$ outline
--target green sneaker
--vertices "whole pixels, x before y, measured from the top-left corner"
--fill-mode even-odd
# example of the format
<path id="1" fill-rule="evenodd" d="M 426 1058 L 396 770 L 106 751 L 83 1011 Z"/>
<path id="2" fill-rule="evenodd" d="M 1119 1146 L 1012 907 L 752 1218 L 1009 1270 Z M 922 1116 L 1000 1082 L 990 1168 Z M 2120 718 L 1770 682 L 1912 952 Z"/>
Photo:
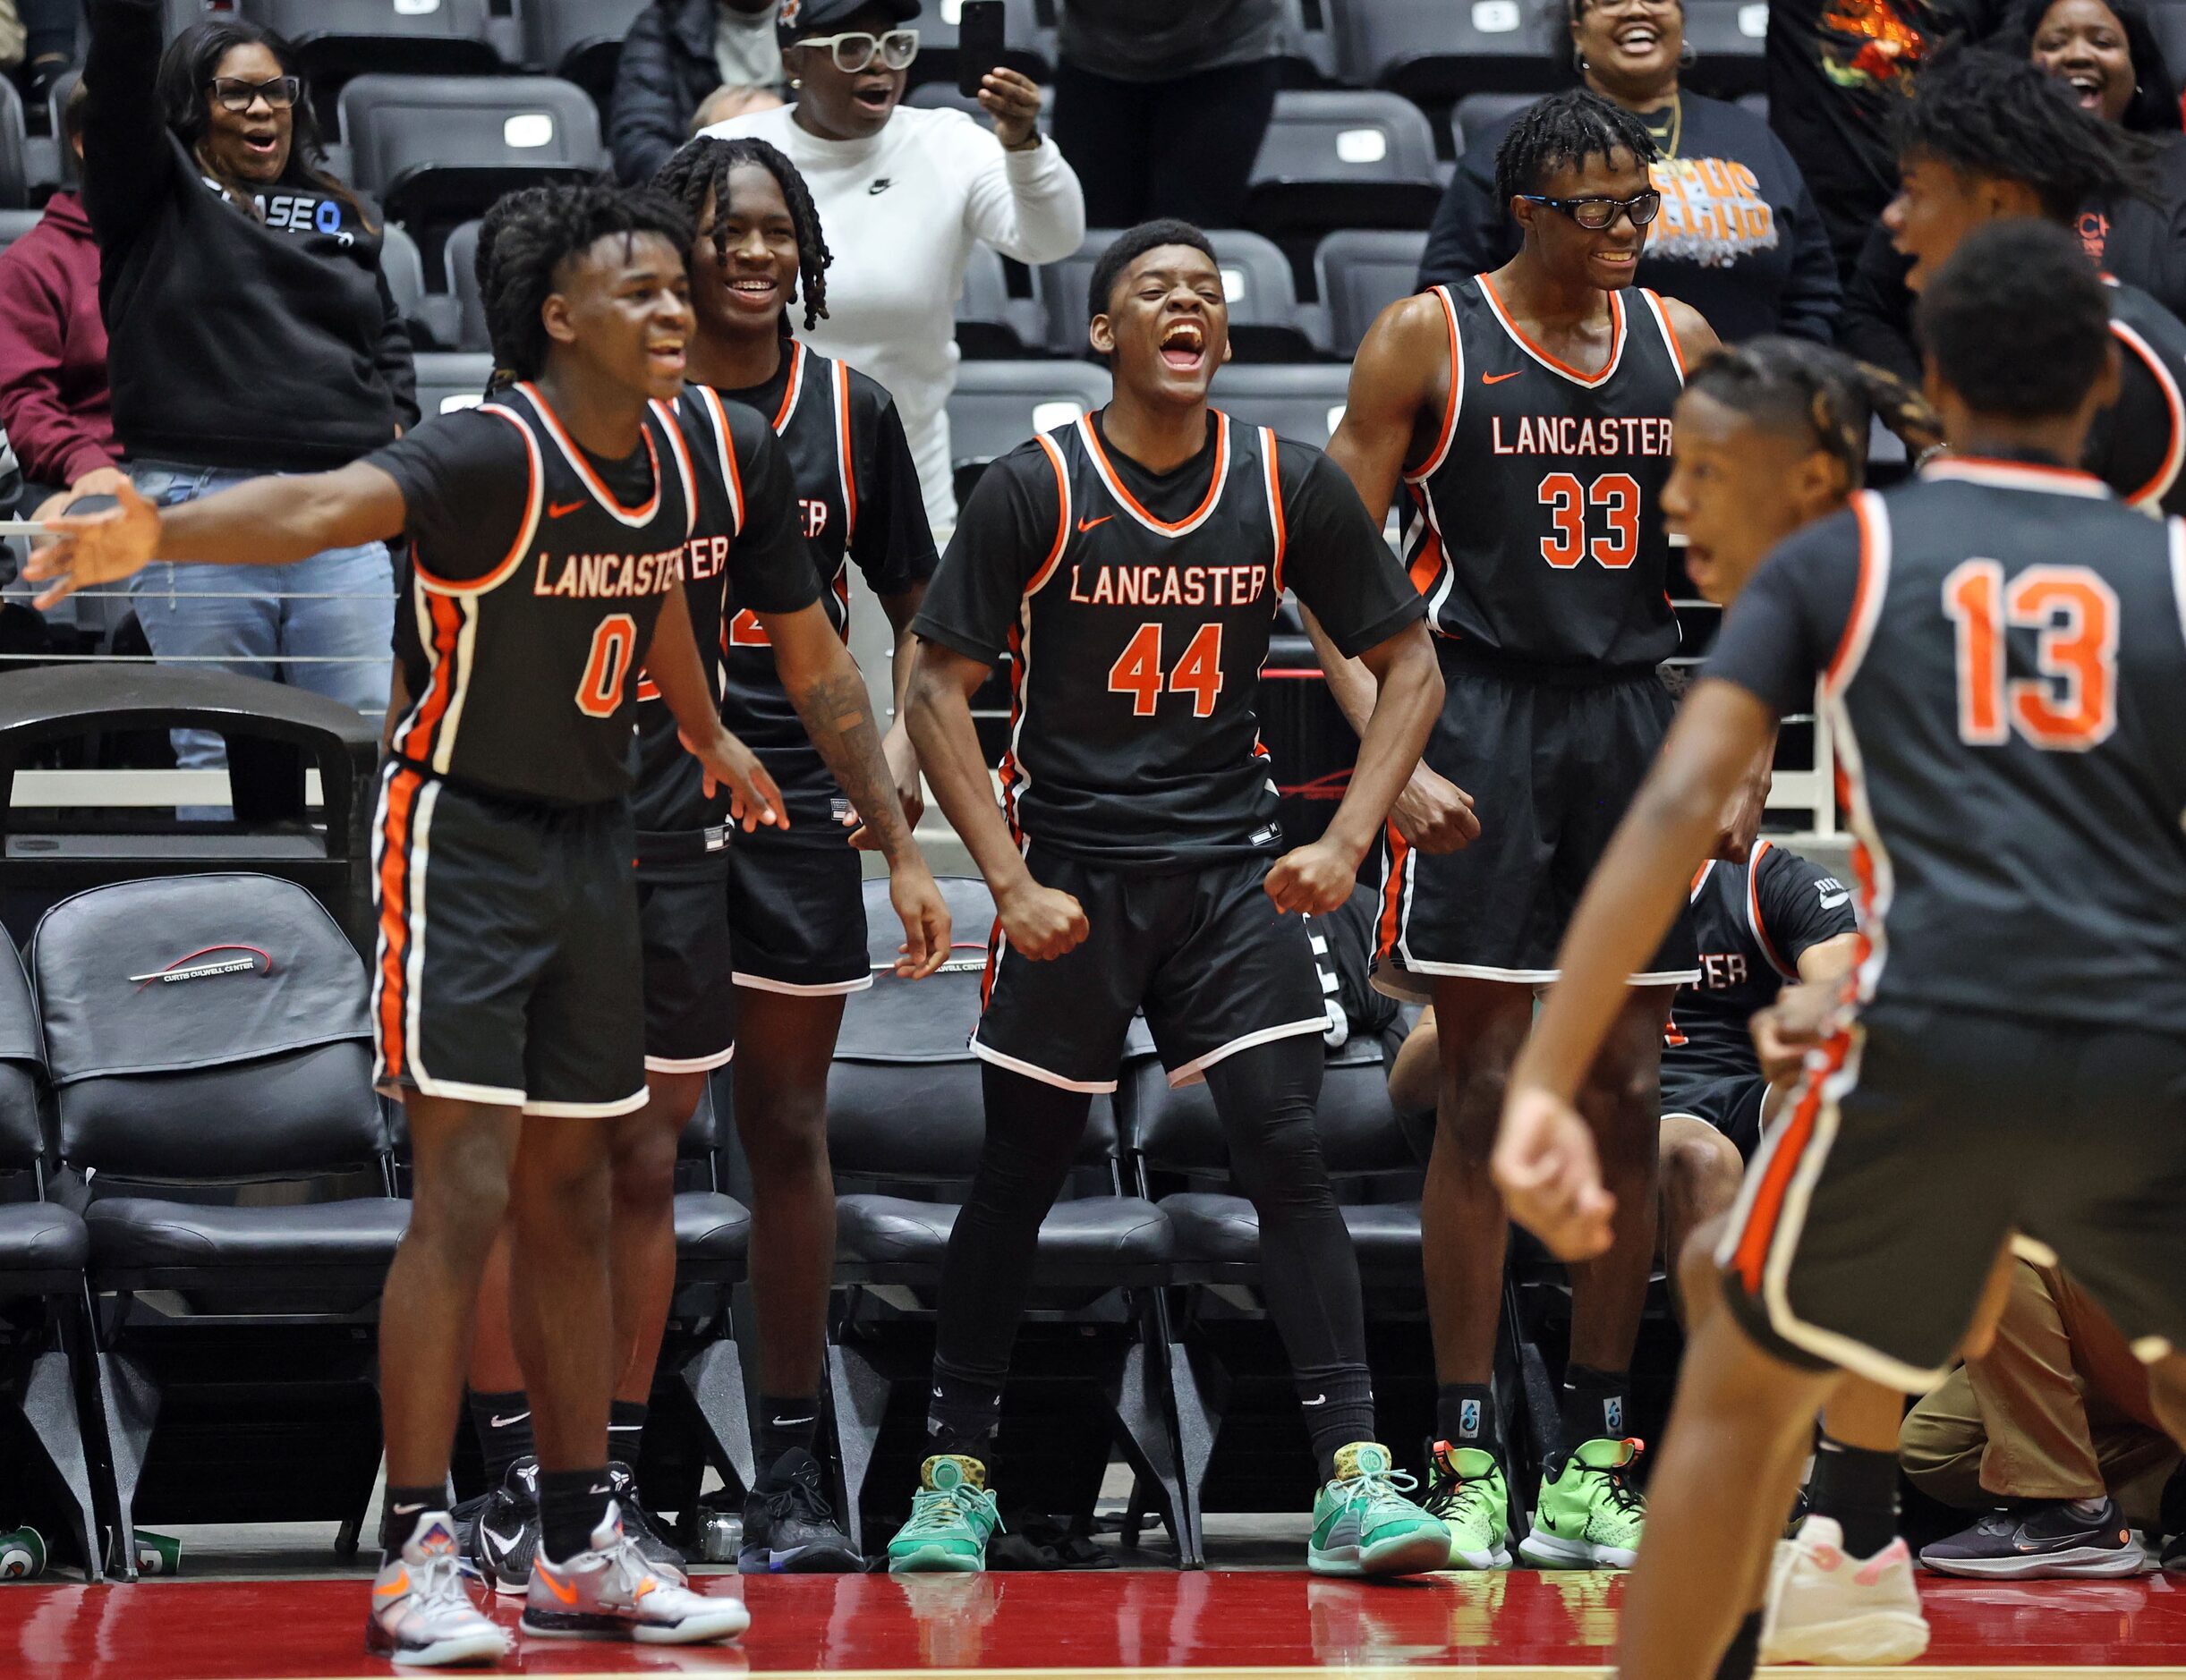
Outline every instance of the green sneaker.
<path id="1" fill-rule="evenodd" d="M 920 1491 L 914 1495 L 910 1518 L 888 1546 L 889 1574 L 943 1572 L 976 1573 L 983 1570 L 987 1542 L 1000 1524 L 994 1495 L 985 1488 L 985 1466 L 978 1460 L 965 1455 L 947 1455 L 927 1457 L 922 1467 Z"/>
<path id="2" fill-rule="evenodd" d="M 1645 1522 L 1645 1498 L 1626 1481 L 1625 1474 L 1644 1447 L 1642 1441 L 1603 1439 L 1584 1441 L 1565 1461 L 1557 1475 L 1544 1482 L 1531 1532 L 1518 1549 L 1524 1561 L 1541 1568 L 1629 1568 L 1633 1564 Z"/>
<path id="3" fill-rule="evenodd" d="M 1390 1449 L 1375 1443 L 1355 1443 L 1340 1448 L 1335 1455 L 1336 1475 L 1316 1493 L 1307 1559 L 1309 1570 L 1316 1574 L 1357 1576 L 1380 1576 L 1425 1573 L 1446 1566 L 1450 1539 L 1443 1524 L 1403 1496 L 1403 1491 L 1417 1485 L 1408 1474 L 1394 1471 Z"/>
<path id="4" fill-rule="evenodd" d="M 1431 1448 L 1425 1510 L 1443 1523 L 1450 1536 L 1447 1568 L 1477 1570 L 1508 1568 L 1511 1563 L 1509 1492 L 1504 1472 L 1493 1453 L 1438 1441 Z"/>

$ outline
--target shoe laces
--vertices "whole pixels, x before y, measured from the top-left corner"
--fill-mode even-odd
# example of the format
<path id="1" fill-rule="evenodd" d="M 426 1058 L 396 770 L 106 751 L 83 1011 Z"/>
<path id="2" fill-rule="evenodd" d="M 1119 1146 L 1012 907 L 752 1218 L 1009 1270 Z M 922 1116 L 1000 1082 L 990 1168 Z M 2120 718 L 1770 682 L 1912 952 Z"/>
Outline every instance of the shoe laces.
<path id="1" fill-rule="evenodd" d="M 1422 1505 L 1428 1513 L 1440 1518 L 1466 1516 L 1483 1513 L 1483 1507 L 1493 1498 L 1492 1481 L 1485 1477 L 1467 1478 L 1457 1473 L 1453 1468 L 1445 1474 L 1431 1477 L 1427 1495 Z"/>
<path id="2" fill-rule="evenodd" d="M 1005 1529 L 996 1507 L 995 1494 L 961 1483 L 952 1489 L 922 1489 L 914 1495 L 911 1514 L 904 1532 L 923 1533 L 943 1531 L 976 1514 L 983 1515 L 999 1531 Z"/>
<path id="3" fill-rule="evenodd" d="M 1337 1483 L 1348 1506 L 1362 1506 L 1370 1513 L 1391 1505 L 1409 1505 L 1408 1494 L 1418 1488 L 1418 1481 L 1407 1472 L 1391 1470 L 1363 1470 Z"/>
<path id="4" fill-rule="evenodd" d="M 814 1480 L 804 1477 L 792 1477 L 783 1484 L 762 1495 L 762 1504 L 771 1521 L 778 1523 L 794 1516 L 808 1523 L 831 1525 L 834 1519 L 831 1505 Z"/>
<path id="5" fill-rule="evenodd" d="M 1646 1508 L 1645 1496 L 1626 1479 L 1626 1473 L 1644 1448 L 1638 1441 L 1627 1441 L 1634 1449 L 1632 1458 L 1619 1465 L 1593 1465 L 1580 1463 L 1577 1465 L 1582 1473 L 1602 1478 L 1605 1485 L 1606 1497 L 1614 1509 L 1627 1515 L 1644 1516 Z"/>
<path id="6" fill-rule="evenodd" d="M 476 1608 L 464 1584 L 466 1578 L 483 1579 L 454 1551 L 437 1551 L 428 1553 L 423 1562 L 412 1569 L 412 1599 L 421 1612 L 430 1614 L 455 1607 L 476 1614 Z"/>

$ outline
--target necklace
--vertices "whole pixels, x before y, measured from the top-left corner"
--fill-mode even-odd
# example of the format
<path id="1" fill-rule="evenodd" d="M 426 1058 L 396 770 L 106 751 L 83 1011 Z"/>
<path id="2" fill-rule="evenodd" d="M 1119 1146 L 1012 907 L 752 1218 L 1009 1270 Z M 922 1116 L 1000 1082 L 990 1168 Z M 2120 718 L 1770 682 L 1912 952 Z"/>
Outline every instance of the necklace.
<path id="1" fill-rule="evenodd" d="M 1675 159 L 1678 155 L 1681 139 L 1682 119 L 1681 92 L 1673 92 L 1666 115 L 1661 113 L 1651 113 L 1642 119 L 1656 140 L 1665 159 Z"/>

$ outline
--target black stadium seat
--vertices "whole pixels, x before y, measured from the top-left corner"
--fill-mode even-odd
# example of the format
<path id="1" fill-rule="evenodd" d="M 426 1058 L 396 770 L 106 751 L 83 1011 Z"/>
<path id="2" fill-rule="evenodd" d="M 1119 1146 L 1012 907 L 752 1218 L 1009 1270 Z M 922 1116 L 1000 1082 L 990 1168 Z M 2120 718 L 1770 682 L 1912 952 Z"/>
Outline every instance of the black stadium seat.
<path id="1" fill-rule="evenodd" d="M 483 352 L 490 350 L 490 339 L 482 292 L 476 272 L 476 256 L 481 223 L 476 218 L 460 224 L 448 233 L 442 253 L 447 294 L 456 301 L 457 327 L 455 347 L 464 352 Z"/>
<path id="2" fill-rule="evenodd" d="M 928 1315 L 957 1209 L 978 1162 L 985 1131 L 981 1065 L 966 1046 L 978 1015 L 992 902 L 981 880 L 948 877 L 940 882 L 955 921 L 956 950 L 941 972 L 920 982 L 901 981 L 886 971 L 901 937 L 884 878 L 864 883 L 875 987 L 848 998 L 828 1089 L 829 1151 L 838 1184 L 837 1286 L 851 1290 L 827 1350 L 846 1485 L 846 1517 L 860 1523 L 861 1496 L 875 1455 L 890 1390 L 912 1374 L 875 1346 L 883 1322 Z M 1129 1316 L 1102 1307 L 1115 1293 L 1160 1282 L 1170 1259 L 1168 1224 L 1149 1202 L 1119 1193 L 1117 1125 L 1110 1100 L 1096 1096 L 1071 1186 L 1042 1223 L 1033 1269 L 1033 1304 L 1048 1317 L 1076 1326 L 1107 1325 L 1107 1356 L 1095 1364 L 1078 1350 L 1067 1375 L 1099 1385 L 1106 1420 L 1142 1475 L 1168 1483 L 1174 1453 Z"/>
<path id="3" fill-rule="evenodd" d="M 1393 301 L 1414 293 L 1427 235 L 1412 230 L 1340 230 L 1323 239 L 1314 251 L 1314 270 L 1331 347 L 1337 355 L 1350 358 L 1381 311 Z"/>
<path id="4" fill-rule="evenodd" d="M 424 418 L 474 405 L 482 400 L 485 386 L 492 373 L 492 357 L 485 353 L 420 352 L 415 358 L 418 401 Z"/>
<path id="5" fill-rule="evenodd" d="M 1431 218 L 1441 195 L 1432 129 L 1420 107 L 1393 93 L 1348 90 L 1279 92 L 1273 117 L 1253 167 L 1246 219 L 1254 228 L 1274 236 L 1322 233 L 1346 226 L 1422 226 Z"/>
<path id="6" fill-rule="evenodd" d="M 1307 360 L 1317 353 L 1317 312 L 1299 305 L 1289 263 L 1280 248 L 1260 234 L 1242 230 L 1212 230 L 1208 233 L 1224 278 L 1233 349 L 1238 357 L 1259 361 Z M 1117 237 L 1118 230 L 1089 229 L 1076 254 L 1035 270 L 1035 286 L 1047 314 L 1048 347 L 1060 355 L 1092 356 L 1086 335 L 1091 275 L 1105 248 Z"/>
<path id="7" fill-rule="evenodd" d="M 362 73 L 491 75 L 503 67 L 488 34 L 489 0 L 240 0 L 243 15 L 284 35 L 296 47 L 304 73 L 319 82 Z"/>
<path id="8" fill-rule="evenodd" d="M 1218 370 L 1212 385 L 1212 402 L 1241 424 L 1272 427 L 1279 436 L 1325 449 L 1346 404 L 1349 369 L 1342 363 L 1263 364 L 1237 362 Z"/>
<path id="9" fill-rule="evenodd" d="M 1468 91 L 1523 89 L 1545 91 L 1572 81 L 1569 53 L 1550 38 L 1548 0 L 1346 0 L 1336 11 L 1337 59 L 1346 81 L 1399 92 L 1428 108 L 1442 109 Z"/>
<path id="10" fill-rule="evenodd" d="M 1107 369 L 1087 362 L 1065 361 L 966 361 L 959 365 L 957 382 L 948 403 L 957 494 L 961 503 L 987 463 L 1029 440 L 1035 431 L 1048 430 L 1106 404 L 1112 385 Z"/>
<path id="11" fill-rule="evenodd" d="M 611 92 L 624 38 L 632 22 L 651 0 L 524 0 L 521 11 L 526 62 L 538 69 L 583 86 L 604 109 Z"/>
<path id="12" fill-rule="evenodd" d="M 591 179 L 605 164 L 597 108 L 574 85 L 549 77 L 404 76 L 369 74 L 350 81 L 340 95 L 341 131 L 353 151 L 357 185 L 379 197 L 396 219 L 447 222 L 481 214 L 496 199 L 510 190 L 543 182 L 571 182 Z"/>
<path id="13" fill-rule="evenodd" d="M 964 357 L 977 359 L 1015 360 L 1039 347 L 1044 336 L 1045 315 L 1038 300 L 1011 298 L 1003 259 L 989 245 L 975 242 L 970 249 L 962 292 L 955 309 L 956 340 Z"/>
<path id="14" fill-rule="evenodd" d="M 0 76 L 0 208 L 21 208 L 29 205 L 26 154 L 26 121 L 21 98 L 11 81 Z"/>
<path id="15" fill-rule="evenodd" d="M 89 1254 L 89 1235 L 79 1213 L 47 1198 L 47 1154 L 40 1119 L 43 1051 L 30 990 L 13 943 L 0 934 L 0 1404 L 20 1415 L 45 1463 L 48 1480 L 62 1491 L 73 1548 L 91 1581 L 101 1579 L 101 1548 L 77 1395 L 89 1386 L 75 1380 L 89 1361 L 85 1274 Z"/>
<path id="16" fill-rule="evenodd" d="M 369 1499 L 379 1453 L 370 1379 L 378 1295 L 410 1209 L 389 1193 L 387 1124 L 373 1089 L 367 968 L 330 916 L 302 888 L 266 876 L 236 874 L 116 882 L 62 901 L 42 917 L 30 951 L 64 1172 L 88 1200 L 92 1291 L 111 1299 L 98 1351 L 119 1532 L 146 1520 L 338 1519 L 349 1550 Z M 242 1443 L 265 1461 L 240 1488 L 219 1456 Z M 293 1187 L 285 1198 L 242 1192 L 275 1184 Z M 204 1450 L 208 1417 L 228 1445 Z"/>
<path id="17" fill-rule="evenodd" d="M 1763 57 L 1768 17 L 1768 0 L 1692 0 L 1685 6 L 1684 32 L 1688 47 L 1697 55 L 1697 62 L 1681 72 L 1681 82 L 1696 91 L 1727 99 L 1762 90 L 1765 82 Z"/>
<path id="18" fill-rule="evenodd" d="M 1486 92 L 1468 94 L 1459 99 L 1453 108 L 1450 125 L 1452 137 L 1460 155 L 1480 143 L 1502 123 L 1538 101 L 1544 96 L 1536 91 L 1518 92 Z"/>

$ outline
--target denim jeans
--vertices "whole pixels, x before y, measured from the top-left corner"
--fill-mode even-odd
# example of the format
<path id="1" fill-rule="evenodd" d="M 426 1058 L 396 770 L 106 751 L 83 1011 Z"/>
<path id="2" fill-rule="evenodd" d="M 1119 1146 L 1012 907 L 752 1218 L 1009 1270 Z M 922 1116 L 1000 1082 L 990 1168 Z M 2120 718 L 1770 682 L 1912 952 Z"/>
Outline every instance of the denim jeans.
<path id="1" fill-rule="evenodd" d="M 287 683 L 337 700 L 375 717 L 384 712 L 389 694 L 395 590 L 390 556 L 384 543 L 330 549 L 283 566 L 150 563 L 131 582 L 132 601 L 156 658 Z M 139 459 L 129 465 L 139 491 L 160 506 L 174 506 L 263 474 Z M 222 768 L 225 761 L 222 739 L 208 731 L 172 731 L 178 763 L 184 768 Z"/>

